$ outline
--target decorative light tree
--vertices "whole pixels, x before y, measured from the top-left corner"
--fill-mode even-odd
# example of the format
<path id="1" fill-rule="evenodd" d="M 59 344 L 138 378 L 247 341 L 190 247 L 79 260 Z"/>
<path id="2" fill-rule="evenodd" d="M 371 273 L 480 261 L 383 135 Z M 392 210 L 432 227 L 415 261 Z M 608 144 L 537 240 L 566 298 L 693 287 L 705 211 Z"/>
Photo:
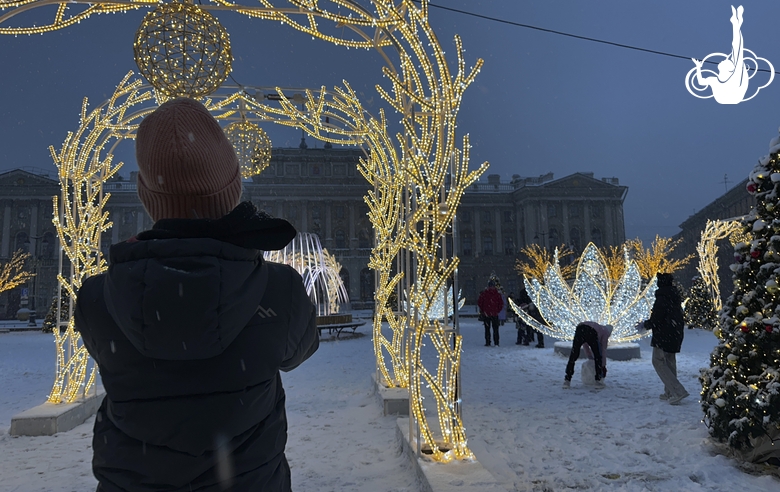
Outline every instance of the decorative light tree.
<path id="1" fill-rule="evenodd" d="M 699 263 L 697 270 L 708 291 L 716 312 L 720 312 L 722 305 L 720 289 L 720 278 L 718 274 L 718 261 L 717 254 L 719 249 L 717 241 L 728 237 L 732 247 L 741 242 L 749 242 L 749 237 L 741 232 L 743 228 L 742 218 L 720 220 L 708 220 L 701 235 L 701 239 L 696 248 L 699 256 Z"/>
<path id="2" fill-rule="evenodd" d="M 676 259 L 671 257 L 672 253 L 682 240 L 681 239 L 675 240 L 668 238 L 661 237 L 657 235 L 655 239 L 651 244 L 650 248 L 645 249 L 641 240 L 637 239 L 627 241 L 629 249 L 633 250 L 634 259 L 636 263 L 642 278 L 647 281 L 655 277 L 656 273 L 673 273 L 686 265 L 695 256 L 691 254 L 683 258 Z"/>
<path id="3" fill-rule="evenodd" d="M 31 255 L 23 250 L 19 250 L 14 252 L 10 260 L 4 263 L 0 268 L 0 293 L 13 289 L 27 282 L 34 274 L 25 270 L 25 263 Z"/>
<path id="4" fill-rule="evenodd" d="M 685 323 L 691 328 L 700 328 L 708 330 L 714 330 L 718 323 L 718 314 L 709 288 L 703 278 L 697 275 L 693 280 L 685 306 L 684 313 Z"/>
<path id="5" fill-rule="evenodd" d="M 747 191 L 756 197 L 756 206 L 742 222 L 742 232 L 753 235 L 749 241 L 738 243 L 735 247 L 736 263 L 731 266 L 734 276 L 734 291 L 727 301 L 719 325 L 714 332 L 720 339 L 710 358 L 710 367 L 701 372 L 703 418 L 712 437 L 738 450 L 759 447 L 776 448 L 775 442 L 780 438 L 780 295 L 780 187 L 780 136 L 770 142 L 770 154 L 760 159 L 748 178 Z"/>
<path id="6" fill-rule="evenodd" d="M 614 328 L 610 340 L 615 343 L 635 341 L 648 333 L 639 334 L 634 327 L 641 321 L 648 319 L 653 305 L 656 287 L 655 276 L 644 289 L 637 265 L 625 252 L 624 260 L 625 264 L 623 277 L 617 282 L 612 282 L 606 261 L 596 246 L 590 243 L 583 252 L 579 260 L 573 285 L 569 286 L 558 263 L 557 250 L 545 273 L 543 280 L 525 277 L 526 290 L 547 324 L 540 323 L 521 309 L 510 299 L 509 304 L 521 319 L 542 333 L 562 340 L 573 340 L 576 326 L 583 321 L 593 321 L 603 324 L 611 324 Z"/>

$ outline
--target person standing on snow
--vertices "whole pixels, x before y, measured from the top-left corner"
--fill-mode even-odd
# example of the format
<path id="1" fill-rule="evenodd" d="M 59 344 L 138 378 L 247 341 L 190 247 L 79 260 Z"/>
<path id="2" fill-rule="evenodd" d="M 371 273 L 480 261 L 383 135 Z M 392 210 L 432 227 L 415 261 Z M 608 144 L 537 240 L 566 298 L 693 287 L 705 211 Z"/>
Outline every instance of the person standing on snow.
<path id="1" fill-rule="evenodd" d="M 563 386 L 566 390 L 569 388 L 574 371 L 576 362 L 579 357 L 581 347 L 585 346 L 586 355 L 594 360 L 595 366 L 595 372 L 596 388 L 604 388 L 603 378 L 606 376 L 606 355 L 608 340 L 613 330 L 612 325 L 601 325 L 595 322 L 589 321 L 585 321 L 576 327 L 570 355 L 565 372 L 565 380 Z"/>
<path id="2" fill-rule="evenodd" d="M 684 327 L 683 312 L 679 292 L 674 284 L 673 276 L 668 273 L 658 273 L 657 278 L 657 289 L 655 293 L 655 299 L 650 318 L 644 322 L 644 328 L 653 331 L 651 343 L 653 349 L 652 364 L 664 385 L 664 392 L 658 397 L 662 400 L 668 400 L 671 405 L 679 405 L 689 394 L 677 378 L 676 361 L 676 353 L 680 352 L 684 336 Z"/>
<path id="3" fill-rule="evenodd" d="M 291 491 L 290 469 L 284 453 L 287 437 L 285 394 L 279 372 L 292 370 L 318 350 L 319 342 L 314 309 L 299 274 L 289 266 L 263 261 L 263 250 L 281 250 L 297 233 L 290 223 L 258 211 L 250 202 L 239 203 L 242 190 L 241 175 L 235 152 L 220 126 L 201 103 L 181 97 L 165 103 L 142 121 L 137 133 L 138 195 L 154 223 L 152 229 L 110 248 L 109 272 L 86 279 L 77 296 L 75 324 L 100 371 L 106 392 L 93 429 L 93 472 L 99 483 L 98 492 L 162 490 L 233 491 Z"/>
<path id="4" fill-rule="evenodd" d="M 495 282 L 489 281 L 486 289 L 481 292 L 478 299 L 478 306 L 484 322 L 486 346 L 491 346 L 491 334 L 490 330 L 492 325 L 493 333 L 493 339 L 495 346 L 499 346 L 499 314 L 503 306 L 503 300 L 502 296 L 495 286 Z"/>

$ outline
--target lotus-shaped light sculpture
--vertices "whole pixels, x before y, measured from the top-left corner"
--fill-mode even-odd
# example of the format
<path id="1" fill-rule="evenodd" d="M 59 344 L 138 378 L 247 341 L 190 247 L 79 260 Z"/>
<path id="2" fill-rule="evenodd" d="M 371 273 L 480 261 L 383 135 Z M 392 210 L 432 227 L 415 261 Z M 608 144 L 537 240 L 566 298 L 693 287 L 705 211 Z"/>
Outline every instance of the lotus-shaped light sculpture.
<path id="1" fill-rule="evenodd" d="M 633 341 L 646 336 L 648 332 L 638 333 L 635 327 L 640 322 L 648 319 L 655 299 L 656 283 L 655 276 L 643 289 L 639 270 L 635 262 L 624 252 L 625 269 L 621 279 L 611 280 L 606 262 L 596 246 L 591 243 L 586 247 L 579 260 L 574 281 L 571 286 L 563 277 L 558 262 L 558 253 L 556 249 L 553 262 L 547 266 L 542 284 L 538 279 L 524 277 L 525 288 L 546 323 L 540 323 L 522 310 L 510 299 L 510 306 L 521 319 L 542 333 L 563 340 L 573 340 L 576 327 L 580 322 L 591 321 L 614 326 L 609 342 L 616 343 Z"/>

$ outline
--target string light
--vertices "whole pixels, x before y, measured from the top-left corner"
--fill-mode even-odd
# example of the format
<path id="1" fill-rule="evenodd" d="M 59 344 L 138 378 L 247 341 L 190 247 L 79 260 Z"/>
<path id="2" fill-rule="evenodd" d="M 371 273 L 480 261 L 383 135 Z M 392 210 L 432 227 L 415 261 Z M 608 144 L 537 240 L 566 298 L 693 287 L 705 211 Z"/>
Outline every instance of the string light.
<path id="1" fill-rule="evenodd" d="M 167 4 L 161 4 L 145 16 L 135 36 L 134 49 L 135 60 L 140 72 L 160 93 L 169 98 L 181 96 L 196 98 L 213 93 L 224 82 L 231 71 L 232 57 L 228 32 L 211 14 L 191 3 L 175 1 Z"/>
<path id="2" fill-rule="evenodd" d="M 635 341 L 649 333 L 637 333 L 635 326 L 640 322 L 648 319 L 655 299 L 656 281 L 654 276 L 646 287 L 642 288 L 642 280 L 636 262 L 629 258 L 628 251 L 624 249 L 624 275 L 616 282 L 612 282 L 606 260 L 594 244 L 590 242 L 583 252 L 578 262 L 574 284 L 570 287 L 559 266 L 556 249 L 553 262 L 548 265 L 542 282 L 535 278 L 524 277 L 526 289 L 545 322 L 541 323 L 530 316 L 509 299 L 510 306 L 521 319 L 542 333 L 563 340 L 573 340 L 576 326 L 586 320 L 614 326 L 610 341 L 616 343 Z"/>
<path id="3" fill-rule="evenodd" d="M 746 238 L 742 232 L 742 223 L 740 219 L 726 219 L 724 220 L 708 220 L 704 229 L 701 234 L 701 238 L 696 248 L 699 258 L 698 272 L 708 288 L 716 313 L 723 308 L 719 287 L 718 262 L 717 253 L 719 249 L 716 241 L 727 238 L 741 243 Z M 732 241 L 732 246 L 738 243 Z"/>
<path id="4" fill-rule="evenodd" d="M 228 139 L 232 143 L 237 155 L 241 169 L 242 177 L 247 179 L 260 174 L 269 165 L 271 158 L 271 151 L 272 147 L 270 139 L 261 127 L 249 121 L 244 120 L 232 123 L 225 128 L 224 131 Z"/>

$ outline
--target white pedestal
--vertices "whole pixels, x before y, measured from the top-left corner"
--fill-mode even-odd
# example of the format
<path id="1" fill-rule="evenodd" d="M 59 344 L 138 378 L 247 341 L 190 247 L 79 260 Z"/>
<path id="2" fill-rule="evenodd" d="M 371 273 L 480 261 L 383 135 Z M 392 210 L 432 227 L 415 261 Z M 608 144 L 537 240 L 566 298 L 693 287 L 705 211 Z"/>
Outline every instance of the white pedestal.
<path id="1" fill-rule="evenodd" d="M 377 396 L 383 408 L 383 415 L 396 415 L 409 416 L 409 401 L 408 390 L 403 388 L 388 388 L 383 384 L 376 381 L 376 374 L 372 374 L 372 378 Z"/>
<path id="2" fill-rule="evenodd" d="M 397 437 L 401 442 L 404 451 L 414 465 L 421 483 L 422 492 L 508 492 L 477 460 L 455 461 L 448 463 L 440 463 L 424 458 L 416 458 L 416 444 L 409 439 L 409 418 L 398 418 L 396 429 Z"/>
<path id="3" fill-rule="evenodd" d="M 88 396 L 73 403 L 56 404 L 45 403 L 22 412 L 13 416 L 11 421 L 10 434 L 21 436 L 36 436 L 53 435 L 59 432 L 66 432 L 82 424 L 96 413 L 105 395 L 103 388 L 98 388 L 96 392 L 94 391 Z"/>
<path id="4" fill-rule="evenodd" d="M 629 360 L 637 358 L 641 358 L 641 352 L 639 344 L 631 342 L 626 343 L 612 344 L 608 345 L 606 357 L 611 360 L 622 361 Z M 568 358 L 570 355 L 572 342 L 568 341 L 560 341 L 554 343 L 554 352 Z"/>

